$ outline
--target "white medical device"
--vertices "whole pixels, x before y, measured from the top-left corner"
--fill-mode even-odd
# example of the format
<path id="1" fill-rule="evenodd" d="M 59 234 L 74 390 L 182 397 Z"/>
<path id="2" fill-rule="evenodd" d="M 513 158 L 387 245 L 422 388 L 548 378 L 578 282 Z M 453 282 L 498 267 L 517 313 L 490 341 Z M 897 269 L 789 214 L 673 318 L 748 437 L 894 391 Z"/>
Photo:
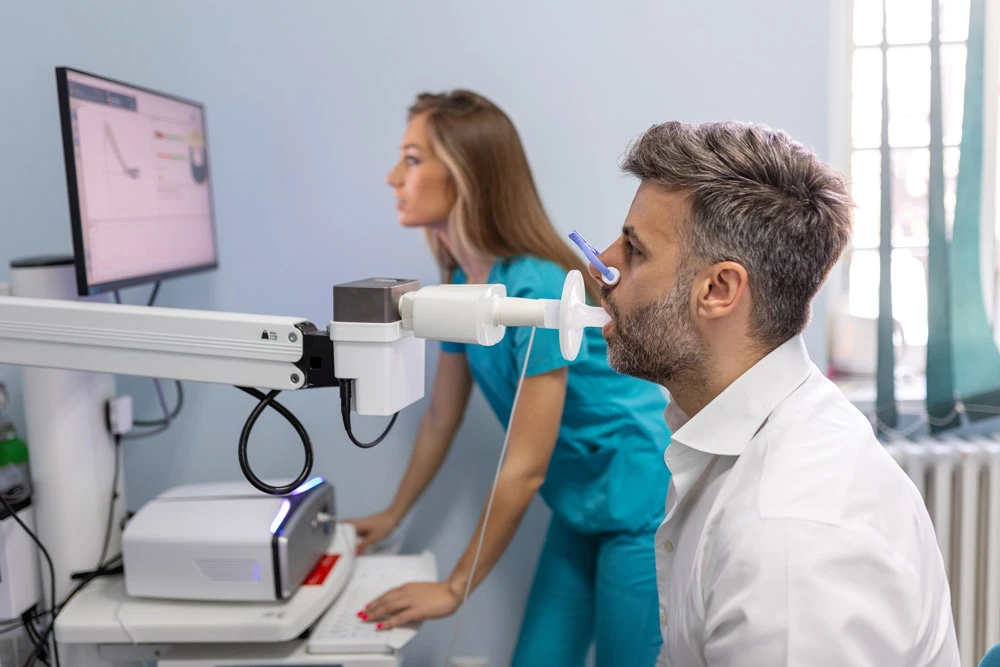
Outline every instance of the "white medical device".
<path id="1" fill-rule="evenodd" d="M 161 644 L 270 642 L 294 644 L 340 593 L 353 567 L 353 538 L 348 526 L 338 525 L 318 557 L 320 536 L 334 518 L 332 498 L 321 485 L 301 492 L 312 465 L 311 443 L 302 424 L 274 399 L 280 391 L 339 386 L 342 420 L 352 441 L 350 414 L 393 416 L 424 396 L 424 338 L 490 345 L 502 339 L 506 325 L 558 328 L 563 355 L 573 359 L 580 348 L 583 326 L 600 326 L 609 319 L 601 309 L 585 306 L 582 275 L 571 271 L 560 301 L 509 300 L 502 285 L 420 287 L 415 281 L 377 278 L 334 287 L 333 320 L 323 329 L 302 318 L 117 305 L 92 299 L 120 288 L 216 267 L 217 261 L 204 109 L 200 104 L 67 68 L 56 69 L 75 257 L 38 258 L 11 263 L 10 297 L 0 288 L 0 363 L 25 366 L 22 387 L 32 466 L 33 502 L 38 537 L 52 556 L 55 576 L 43 579 L 44 597 L 54 605 L 77 589 L 80 594 L 59 610 L 54 626 L 57 643 L 75 647 L 75 664 L 98 665 L 134 658 L 83 645 L 143 646 L 162 658 Z M 243 496 L 227 488 L 173 490 L 151 502 L 130 523 L 122 546 L 123 474 L 107 405 L 116 397 L 113 374 L 236 385 L 259 399 L 240 437 L 240 464 L 251 485 L 272 495 Z M 307 453 L 302 472 L 294 482 L 274 488 L 251 474 L 245 445 L 256 418 L 269 406 L 283 414 L 299 433 Z M 126 578 L 100 578 L 79 590 L 72 575 L 92 571 L 122 547 Z M 305 563 L 319 557 L 333 569 L 316 584 L 300 585 Z M 206 521 L 198 528 L 186 521 L 198 512 Z"/>
<path id="2" fill-rule="evenodd" d="M 26 413 L 32 445 L 32 476 L 43 484 L 35 484 L 39 531 L 49 549 L 65 555 L 57 564 L 57 588 L 66 592 L 71 572 L 91 570 L 101 549 L 107 516 L 98 509 L 106 506 L 113 468 L 113 445 L 104 420 L 103 403 L 114 394 L 112 382 L 92 373 L 111 373 L 287 390 L 340 385 L 346 408 L 362 415 L 392 415 L 424 396 L 424 338 L 490 345 L 502 339 L 506 326 L 534 326 L 559 329 L 563 355 L 576 357 L 584 326 L 600 326 L 609 319 L 602 309 L 585 305 L 582 277 L 577 271 L 568 274 L 561 301 L 507 298 L 503 285 L 434 286 L 421 289 L 415 281 L 375 278 L 334 287 L 334 318 L 324 332 L 303 318 L 224 313 L 91 302 L 75 299 L 72 260 L 61 261 L 23 262 L 12 268 L 12 297 L 0 296 L 0 362 L 25 366 L 24 383 Z M 97 478 L 76 474 L 82 469 L 98 471 Z"/>
<path id="3" fill-rule="evenodd" d="M 243 482 L 192 484 L 171 489 L 145 504 L 128 523 L 122 538 L 125 589 L 130 596 L 184 600 L 269 601 L 289 599 L 325 554 L 335 522 L 334 488 L 317 476 L 286 497 L 265 495 Z"/>
<path id="4" fill-rule="evenodd" d="M 584 326 L 603 326 L 609 319 L 603 309 L 585 305 L 582 274 L 573 270 L 567 277 L 561 301 L 507 298 L 504 285 L 445 285 L 420 288 L 416 281 L 376 278 L 334 287 L 334 319 L 324 332 L 303 318 L 250 315 L 41 298 L 0 297 L 0 363 L 228 384 L 282 390 L 337 385 L 350 379 L 354 386 L 352 408 L 360 415 L 392 415 L 424 396 L 424 338 L 492 346 L 503 338 L 506 326 L 533 326 L 560 330 L 561 351 L 568 360 L 577 357 Z"/>
<path id="5" fill-rule="evenodd" d="M 345 417 L 351 409 L 362 415 L 392 415 L 424 396 L 424 338 L 481 344 L 496 344 L 509 326 L 534 326 L 559 329 L 563 353 L 572 359 L 578 351 L 584 326 L 598 326 L 609 320 L 601 309 L 584 305 L 582 275 L 570 272 L 560 301 L 508 299 L 502 285 L 420 287 L 414 280 L 372 279 L 334 287 L 334 318 L 324 332 L 303 318 L 224 313 L 112 304 L 77 299 L 72 258 L 12 264 L 11 296 L 0 296 L 0 363 L 22 365 L 25 412 L 32 449 L 32 472 L 38 534 L 55 561 L 55 599 L 61 599 L 75 586 L 71 574 L 93 570 L 101 552 L 108 524 L 108 497 L 115 468 L 115 446 L 106 421 L 105 404 L 115 393 L 111 373 L 287 390 L 340 385 Z M 117 552 L 124 509 L 120 498 L 111 509 L 110 553 Z M 188 534 L 188 547 L 198 546 L 200 537 Z M 156 605 L 155 618 L 165 609 Z M 43 579 L 48 599 L 50 584 Z"/>
<path id="6" fill-rule="evenodd" d="M 575 359 L 579 352 L 585 327 L 600 327 L 611 320 L 602 308 L 585 305 L 586 294 L 582 274 L 578 271 L 570 271 L 565 280 L 560 300 L 507 297 L 505 285 L 443 285 L 426 287 L 416 292 L 401 294 L 399 307 L 403 327 L 411 330 L 419 337 L 489 346 L 496 344 L 504 337 L 506 326 L 522 326 L 558 329 L 561 354 L 568 360 Z"/>

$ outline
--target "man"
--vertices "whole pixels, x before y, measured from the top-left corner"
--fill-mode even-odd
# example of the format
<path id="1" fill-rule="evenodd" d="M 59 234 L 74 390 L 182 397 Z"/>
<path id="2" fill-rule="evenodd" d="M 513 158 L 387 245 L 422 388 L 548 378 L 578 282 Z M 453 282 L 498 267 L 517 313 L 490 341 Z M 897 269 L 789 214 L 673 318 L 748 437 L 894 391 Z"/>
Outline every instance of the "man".
<path id="1" fill-rule="evenodd" d="M 604 290 L 604 303 L 613 320 L 605 329 L 611 365 L 620 372 L 666 385 L 673 398 L 665 416 L 674 436 L 664 458 L 672 474 L 665 519 L 656 536 L 656 553 L 663 647 L 658 664 L 676 667 L 892 667 L 957 666 L 959 662 L 948 583 L 930 519 L 914 486 L 877 441 L 867 420 L 810 361 L 800 335 L 809 320 L 811 302 L 849 240 L 853 206 L 843 178 L 786 135 L 762 126 L 734 122 L 694 125 L 673 122 L 653 127 L 630 148 L 622 168 L 641 180 L 620 238 L 600 258 L 621 271 L 620 283 Z"/>

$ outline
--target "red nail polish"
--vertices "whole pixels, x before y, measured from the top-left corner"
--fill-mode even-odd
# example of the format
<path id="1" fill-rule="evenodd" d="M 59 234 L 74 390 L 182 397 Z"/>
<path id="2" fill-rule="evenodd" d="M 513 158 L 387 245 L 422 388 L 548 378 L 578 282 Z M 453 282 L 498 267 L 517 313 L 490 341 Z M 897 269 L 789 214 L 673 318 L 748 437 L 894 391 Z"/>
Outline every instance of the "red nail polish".
<path id="1" fill-rule="evenodd" d="M 376 625 L 376 629 L 377 629 L 381 630 L 383 628 L 383 624 L 381 623 L 380 623 Z"/>
<path id="2" fill-rule="evenodd" d="M 359 612 L 358 615 L 359 618 L 361 618 L 361 620 L 368 620 L 368 615 L 364 612 Z"/>

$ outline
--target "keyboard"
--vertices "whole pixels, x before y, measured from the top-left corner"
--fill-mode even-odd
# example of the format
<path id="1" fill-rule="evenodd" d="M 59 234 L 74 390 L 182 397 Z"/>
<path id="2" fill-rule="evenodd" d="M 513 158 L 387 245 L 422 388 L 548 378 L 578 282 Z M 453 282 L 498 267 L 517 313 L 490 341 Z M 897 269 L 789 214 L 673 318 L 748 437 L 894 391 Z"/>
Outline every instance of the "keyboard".
<path id="1" fill-rule="evenodd" d="M 308 641 L 308 652 L 313 653 L 390 653 L 401 648 L 416 634 L 419 624 L 411 624 L 385 631 L 376 630 L 374 623 L 363 622 L 357 615 L 365 605 L 382 594 L 405 583 L 417 581 L 437 581 L 436 561 L 432 553 L 426 551 L 418 555 L 362 555 L 357 558 L 352 576 L 336 601 L 316 625 Z"/>

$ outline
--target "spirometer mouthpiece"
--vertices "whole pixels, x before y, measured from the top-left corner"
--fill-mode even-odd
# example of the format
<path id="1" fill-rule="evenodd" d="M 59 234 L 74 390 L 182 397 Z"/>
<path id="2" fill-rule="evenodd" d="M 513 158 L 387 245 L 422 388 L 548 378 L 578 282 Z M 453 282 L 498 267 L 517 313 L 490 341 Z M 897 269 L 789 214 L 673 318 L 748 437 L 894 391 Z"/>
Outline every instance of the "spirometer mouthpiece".
<path id="1" fill-rule="evenodd" d="M 560 300 L 559 321 L 560 350 L 565 360 L 574 360 L 577 356 L 582 342 L 584 327 L 602 327 L 610 321 L 610 317 L 603 308 L 586 305 L 584 281 L 581 273 L 576 270 L 568 272 L 564 285 L 563 292 Z"/>
<path id="2" fill-rule="evenodd" d="M 417 337 L 435 340 L 491 346 L 503 339 L 507 326 L 528 326 L 558 330 L 562 356 L 568 360 L 576 359 L 582 342 L 584 327 L 601 327 L 611 319 L 602 308 L 586 305 L 583 275 L 575 270 L 566 275 L 561 300 L 507 297 L 505 285 L 445 285 L 431 286 L 401 295 L 399 307 L 403 328 L 412 330 Z"/>

